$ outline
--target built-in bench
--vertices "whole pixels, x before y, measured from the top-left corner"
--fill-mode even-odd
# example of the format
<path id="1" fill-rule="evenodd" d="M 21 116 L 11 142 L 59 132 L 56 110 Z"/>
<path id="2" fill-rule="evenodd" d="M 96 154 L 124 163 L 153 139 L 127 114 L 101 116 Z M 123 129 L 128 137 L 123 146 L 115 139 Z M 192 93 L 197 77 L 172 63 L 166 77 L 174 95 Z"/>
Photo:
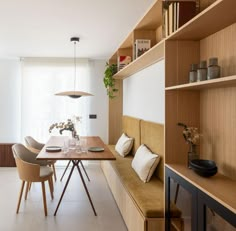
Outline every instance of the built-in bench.
<path id="1" fill-rule="evenodd" d="M 160 124 L 155 123 L 142 120 L 127 116 L 123 116 L 123 132 L 129 136 L 134 138 L 134 145 L 130 155 L 123 157 L 118 154 L 115 150 L 115 145 L 109 145 L 110 149 L 116 157 L 116 161 L 104 161 L 101 165 L 106 178 L 118 206 L 129 231 L 151 231 L 164 230 L 165 223 L 164 214 L 164 187 L 163 183 L 164 179 L 164 126 Z M 132 160 L 138 148 L 142 144 L 146 144 L 151 151 L 160 155 L 161 156 L 161 160 L 152 178 L 148 183 L 143 183 L 131 166 Z M 180 211 L 173 206 L 172 210 L 172 217 L 176 217 L 175 224 L 177 230 L 181 230 L 182 223 L 180 217 Z"/>

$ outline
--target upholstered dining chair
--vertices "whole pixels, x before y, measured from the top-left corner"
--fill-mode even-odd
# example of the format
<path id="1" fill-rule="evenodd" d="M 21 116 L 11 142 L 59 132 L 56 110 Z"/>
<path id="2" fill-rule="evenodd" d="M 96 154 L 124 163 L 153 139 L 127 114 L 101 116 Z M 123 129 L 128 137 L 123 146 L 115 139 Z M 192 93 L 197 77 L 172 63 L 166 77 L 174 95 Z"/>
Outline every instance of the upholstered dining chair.
<path id="1" fill-rule="evenodd" d="M 44 210 L 45 216 L 47 216 L 47 205 L 46 198 L 45 185 L 45 181 L 48 181 L 51 197 L 53 200 L 53 185 L 52 178 L 53 172 L 51 168 L 47 166 L 46 167 L 47 163 L 44 161 L 38 161 L 34 156 L 26 147 L 21 144 L 15 144 L 12 146 L 13 154 L 15 159 L 18 172 L 19 176 L 22 181 L 19 198 L 18 200 L 16 213 L 18 213 L 20 208 L 20 205 L 24 188 L 26 182 L 27 186 L 25 192 L 25 199 L 27 198 L 27 194 L 29 190 L 29 186 L 31 182 L 41 182 L 42 187 L 42 191 Z"/>
<path id="2" fill-rule="evenodd" d="M 44 144 L 42 143 L 40 143 L 34 139 L 34 138 L 30 136 L 26 136 L 25 139 L 26 146 L 28 149 L 36 154 L 37 154 L 41 151 L 44 146 Z M 52 166 L 53 170 L 54 179 L 55 181 L 57 180 L 55 166 L 56 161 L 52 160 L 48 161 L 47 161 L 49 166 Z"/>

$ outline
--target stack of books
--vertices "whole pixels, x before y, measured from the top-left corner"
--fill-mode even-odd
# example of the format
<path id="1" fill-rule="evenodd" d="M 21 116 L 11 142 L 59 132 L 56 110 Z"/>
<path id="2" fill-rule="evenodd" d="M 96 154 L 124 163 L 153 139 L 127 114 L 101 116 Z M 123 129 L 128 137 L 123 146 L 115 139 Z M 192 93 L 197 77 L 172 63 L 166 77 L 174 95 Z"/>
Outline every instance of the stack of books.
<path id="1" fill-rule="evenodd" d="M 133 60 L 134 60 L 139 57 L 151 48 L 151 40 L 147 39 L 136 39 L 135 42 L 133 52 L 134 50 L 133 55 Z"/>
<path id="2" fill-rule="evenodd" d="M 163 13 L 164 29 L 165 35 L 166 37 L 173 33 L 174 32 L 183 25 L 195 16 L 197 11 L 196 8 L 196 2 L 192 1 L 167 1 L 163 2 Z"/>
<path id="3" fill-rule="evenodd" d="M 126 66 L 131 62 L 131 56 L 118 56 L 118 61 L 117 59 L 118 66 L 117 64 L 118 70 L 118 71 L 125 67 Z"/>

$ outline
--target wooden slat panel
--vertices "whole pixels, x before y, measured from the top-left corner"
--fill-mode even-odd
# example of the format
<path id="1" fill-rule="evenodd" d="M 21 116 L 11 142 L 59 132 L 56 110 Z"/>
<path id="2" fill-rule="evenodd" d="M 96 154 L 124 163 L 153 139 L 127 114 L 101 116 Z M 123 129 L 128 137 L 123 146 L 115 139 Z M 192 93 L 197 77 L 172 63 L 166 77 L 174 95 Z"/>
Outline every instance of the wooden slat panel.
<path id="1" fill-rule="evenodd" d="M 221 67 L 221 76 L 227 76 L 236 75 L 236 23 L 234 23 L 234 24 L 218 32 L 213 35 L 201 40 L 200 45 L 200 56 L 201 60 L 207 60 L 209 65 L 209 58 L 214 57 L 218 57 L 218 62 Z"/>
<path id="2" fill-rule="evenodd" d="M 166 44 L 165 52 L 166 66 L 166 87 L 167 87 L 175 86 L 181 84 L 185 84 L 189 82 L 189 77 L 190 65 L 194 63 L 199 63 L 200 55 L 200 43 L 197 41 L 167 41 Z"/>
<path id="3" fill-rule="evenodd" d="M 201 148 L 201 154 L 202 158 L 214 160 L 217 164 L 219 172 L 231 178 L 236 180 L 236 144 L 235 146 L 236 138 L 236 106 L 235 102 L 236 96 L 236 86 L 231 88 L 223 88 L 206 90 L 201 93 L 201 131 L 202 135 Z"/>
<path id="4" fill-rule="evenodd" d="M 109 99 L 109 138 L 108 143 L 111 144 L 116 144 L 122 132 L 122 125 L 123 105 L 123 81 L 121 80 L 116 80 L 116 85 L 119 90 L 116 94 L 116 97 L 112 99 Z"/>
<path id="5" fill-rule="evenodd" d="M 236 145 L 235 147 L 236 134 L 235 130 L 236 124 L 236 106 L 235 102 L 236 96 L 236 87 L 234 82 L 226 88 L 221 87 L 220 82 L 217 88 L 213 89 L 208 89 L 201 92 L 201 130 L 203 134 L 201 145 L 201 154 L 203 158 L 215 160 L 218 166 L 219 172 L 233 179 L 236 179 Z M 214 56 L 218 58 L 222 76 L 232 75 L 233 81 L 235 80 L 236 68 L 236 22 L 234 24 L 200 41 L 201 56 L 201 60 L 209 60 L 209 58 Z M 224 80 L 224 78 L 220 78 L 219 80 Z"/>
<path id="6" fill-rule="evenodd" d="M 182 134 L 182 128 L 177 126 L 177 123 L 180 122 L 187 124 L 186 125 L 200 128 L 200 93 L 197 91 L 167 91 L 166 94 L 166 126 L 165 132 L 166 140 L 165 153 L 166 163 L 181 163 L 187 165 L 187 155 L 189 146 L 185 141 Z"/>
<path id="7" fill-rule="evenodd" d="M 13 158 L 12 147 L 13 143 L 3 143 L 5 144 L 0 144 L 0 167 L 14 167 L 16 166 L 14 156 Z"/>

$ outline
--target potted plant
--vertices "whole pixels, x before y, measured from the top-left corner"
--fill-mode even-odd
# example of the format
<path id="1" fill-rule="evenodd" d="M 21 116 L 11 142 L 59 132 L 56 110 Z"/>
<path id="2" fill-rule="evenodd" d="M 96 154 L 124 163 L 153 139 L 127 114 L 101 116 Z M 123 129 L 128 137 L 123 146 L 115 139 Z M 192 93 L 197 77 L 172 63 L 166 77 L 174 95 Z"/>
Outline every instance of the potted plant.
<path id="1" fill-rule="evenodd" d="M 117 65 L 115 64 L 110 64 L 110 66 L 107 62 L 106 65 L 106 69 L 104 73 L 104 77 L 103 79 L 104 85 L 107 90 L 107 94 L 111 99 L 115 97 L 114 93 L 118 91 L 117 87 L 116 89 L 115 86 L 115 78 L 114 80 L 113 76 L 117 71 Z"/>

